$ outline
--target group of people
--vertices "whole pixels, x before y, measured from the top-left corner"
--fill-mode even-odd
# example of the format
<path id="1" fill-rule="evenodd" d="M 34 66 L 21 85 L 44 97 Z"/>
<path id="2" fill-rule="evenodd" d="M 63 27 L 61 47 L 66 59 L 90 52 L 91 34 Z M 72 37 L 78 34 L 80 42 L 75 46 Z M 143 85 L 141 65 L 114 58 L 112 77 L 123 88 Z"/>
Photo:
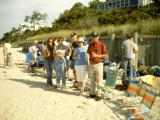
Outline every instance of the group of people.
<path id="1" fill-rule="evenodd" d="M 27 54 L 25 62 L 28 63 L 28 70 L 34 72 L 34 67 L 38 66 L 39 67 L 44 67 L 43 53 L 45 46 L 43 42 L 41 41 L 37 42 L 39 41 L 34 41 L 34 43 L 33 41 L 31 45 L 28 49 L 28 54 Z"/>
<path id="2" fill-rule="evenodd" d="M 85 37 L 78 37 L 77 32 L 76 34 L 75 32 L 71 34 L 71 41 L 67 43 L 63 37 L 53 39 L 51 38 L 48 39 L 45 47 L 39 44 L 38 47 L 32 46 L 30 52 L 32 52 L 32 56 L 35 56 L 32 58 L 36 58 L 37 54 L 38 53 L 43 56 L 44 65 L 47 75 L 47 86 L 53 86 L 52 76 L 53 70 L 55 71 L 56 75 L 56 83 L 55 88 L 61 87 L 60 86 L 60 82 L 62 78 L 62 89 L 66 89 L 66 79 L 71 80 L 69 69 L 72 69 L 73 71 L 74 78 L 75 82 L 74 81 L 73 87 L 79 89 L 78 95 L 83 95 L 85 84 L 87 71 L 89 73 L 90 83 L 90 88 L 89 97 L 91 98 L 95 98 L 98 100 L 102 99 L 101 98 L 98 92 L 97 92 L 99 88 L 100 84 L 103 79 L 103 64 L 105 59 L 108 58 L 108 49 L 104 43 L 100 40 L 100 35 L 96 32 L 92 33 L 92 40 L 89 44 L 87 38 Z M 132 70 L 135 53 L 137 52 L 137 47 L 135 43 L 133 42 L 133 38 L 130 33 L 126 35 L 127 39 L 122 43 L 121 49 L 122 47 L 122 55 L 123 67 L 125 71 L 125 79 L 130 79 Z M 34 55 L 35 52 L 33 51 L 39 51 L 35 54 Z M 33 65 L 33 63 L 30 64 Z"/>
<path id="3" fill-rule="evenodd" d="M 69 69 L 72 69 L 73 71 L 74 78 L 75 82 L 74 81 L 73 87 L 77 88 L 79 90 L 78 94 L 83 96 L 86 79 L 86 75 L 88 71 L 90 79 L 90 92 L 89 97 L 92 98 L 100 99 L 100 97 L 96 92 L 98 88 L 99 90 L 99 84 L 103 79 L 103 62 L 106 57 L 108 57 L 108 50 L 105 44 L 101 41 L 98 33 L 94 32 L 92 35 L 92 41 L 88 45 L 88 41 L 85 36 L 79 37 L 78 36 L 75 32 L 71 34 L 71 41 L 67 43 L 64 38 L 60 37 L 61 38 L 55 39 L 49 38 L 47 41 L 46 46 L 43 51 L 44 66 L 47 74 L 47 86 L 53 86 L 52 76 L 53 70 L 55 71 L 56 75 L 56 83 L 55 88 L 61 87 L 60 86 L 60 82 L 62 79 L 62 89 L 66 89 L 66 79 L 71 80 L 70 74 L 69 73 Z"/>
<path id="4" fill-rule="evenodd" d="M 87 97 L 93 98 L 97 98 L 95 99 L 100 100 L 101 98 L 98 92 L 97 92 L 99 88 L 100 84 L 103 79 L 103 65 L 105 58 L 109 58 L 108 53 L 108 49 L 104 43 L 100 40 L 100 36 L 97 32 L 93 32 L 92 35 L 92 40 L 89 44 L 88 41 L 89 40 L 85 38 L 87 37 L 78 37 L 77 33 L 75 33 L 75 32 L 71 34 L 71 41 L 66 43 L 65 38 L 62 37 L 53 39 L 51 38 L 48 39 L 46 45 L 45 45 L 40 40 L 38 44 L 35 40 L 29 48 L 26 61 L 29 63 L 28 69 L 29 69 L 33 70 L 34 66 L 43 67 L 45 68 L 47 81 L 47 85 L 48 87 L 53 86 L 52 75 L 54 70 L 56 74 L 56 83 L 55 88 L 61 87 L 60 86 L 60 82 L 62 78 L 62 89 L 66 89 L 66 79 L 71 80 L 69 69 L 72 69 L 73 71 L 74 78 L 75 82 L 74 81 L 73 87 L 77 88 L 79 90 L 78 94 L 83 96 L 85 85 L 87 72 L 88 72 L 90 80 L 90 89 L 89 96 Z M 122 55 L 123 67 L 126 72 L 125 77 L 125 79 L 130 79 L 132 70 L 135 53 L 137 52 L 137 47 L 135 43 L 133 42 L 133 38 L 131 34 L 127 34 L 127 40 L 123 41 L 122 46 Z M 3 51 L 4 55 L 4 65 L 10 65 L 12 60 L 11 55 L 11 49 L 10 51 L 11 46 L 9 43 L 5 43 Z"/>

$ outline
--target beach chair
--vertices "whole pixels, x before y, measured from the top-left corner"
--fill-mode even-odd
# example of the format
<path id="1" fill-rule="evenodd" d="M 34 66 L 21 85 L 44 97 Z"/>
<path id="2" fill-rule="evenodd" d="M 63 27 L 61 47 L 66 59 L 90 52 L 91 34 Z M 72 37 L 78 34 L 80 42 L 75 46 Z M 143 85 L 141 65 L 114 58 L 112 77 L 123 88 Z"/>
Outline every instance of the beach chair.
<path id="1" fill-rule="evenodd" d="M 116 99 L 116 100 L 110 102 L 109 104 L 113 103 L 114 105 L 114 110 L 116 110 L 116 114 L 120 115 L 124 115 L 125 116 L 130 120 L 136 119 L 137 120 L 145 120 L 146 117 L 150 119 L 154 118 L 153 117 L 153 113 L 151 114 L 150 110 L 151 110 L 154 103 L 156 97 L 158 93 L 157 92 L 157 91 L 150 88 L 147 88 L 145 91 L 144 95 L 142 99 L 142 100 L 137 102 L 135 99 L 135 101 L 131 100 L 131 101 L 124 98 L 120 99 Z"/>
<path id="2" fill-rule="evenodd" d="M 138 95 L 140 88 L 140 81 L 138 80 L 131 80 L 129 83 L 127 90 L 127 95 L 130 96 L 134 96 L 134 97 Z"/>
<path id="3" fill-rule="evenodd" d="M 103 83 L 103 86 L 99 86 L 100 88 L 98 92 L 101 94 L 102 98 L 114 100 L 118 95 L 119 97 L 119 94 L 115 94 L 114 89 L 115 91 L 116 84 L 118 79 L 119 80 L 120 79 L 121 81 L 121 77 L 122 69 L 116 69 L 112 70 L 112 68 L 110 71 L 110 68 L 107 72 L 106 70 L 106 75 L 107 77 L 105 81 L 105 83 Z"/>
<path id="4" fill-rule="evenodd" d="M 138 95 L 140 89 L 140 85 L 141 85 L 139 80 L 131 80 L 129 83 L 127 90 L 127 96 L 122 99 L 117 99 L 116 102 L 117 100 L 117 104 L 119 104 L 119 108 L 121 106 L 122 107 L 126 107 L 137 106 L 137 102 L 135 102 L 136 100 L 136 98 L 134 99 L 133 97 L 132 99 L 131 96 L 135 97 Z M 129 99 L 125 98 L 127 97 L 130 97 Z"/>
<path id="5" fill-rule="evenodd" d="M 127 96 L 124 97 L 119 99 L 118 97 L 121 95 L 117 95 L 112 92 L 112 90 L 107 87 L 107 89 L 102 89 L 102 94 L 109 95 L 111 94 L 111 98 L 110 101 L 114 101 L 114 103 L 115 103 L 120 107 L 122 107 L 124 102 L 124 104 L 127 104 L 129 105 L 131 102 L 132 104 L 135 102 L 132 102 L 133 98 L 129 100 L 125 99 L 128 95 L 128 97 L 132 96 L 136 97 L 138 95 L 140 87 L 140 81 L 138 80 L 131 80 L 128 86 L 127 90 L 126 94 L 127 92 Z M 112 87 L 113 89 L 115 85 L 116 83 L 116 81 L 114 85 L 113 83 L 113 87 Z M 128 102 L 125 102 L 126 101 Z"/>
<path id="6" fill-rule="evenodd" d="M 154 91 L 148 88 L 145 90 L 145 93 L 142 99 L 142 100 L 137 108 L 130 108 L 128 109 L 127 107 L 127 111 L 131 113 L 133 113 L 129 118 L 129 120 L 134 119 L 143 119 L 147 117 L 147 118 L 152 119 L 153 117 L 153 116 L 150 111 L 151 110 L 154 103 L 155 99 L 157 95 L 157 91 L 156 90 Z"/>

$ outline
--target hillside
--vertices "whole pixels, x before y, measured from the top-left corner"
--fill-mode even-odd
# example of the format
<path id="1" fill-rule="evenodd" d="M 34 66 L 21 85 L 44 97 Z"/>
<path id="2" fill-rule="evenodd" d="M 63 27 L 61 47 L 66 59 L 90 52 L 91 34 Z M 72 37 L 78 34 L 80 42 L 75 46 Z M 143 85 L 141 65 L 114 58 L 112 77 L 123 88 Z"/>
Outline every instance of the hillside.
<path id="1" fill-rule="evenodd" d="M 82 3 L 78 2 L 69 10 L 64 11 L 62 14 L 60 14 L 59 18 L 52 22 L 52 28 L 42 28 L 36 31 L 27 30 L 22 34 L 15 35 L 13 31 L 4 34 L 3 38 L 1 40 L 2 42 L 7 41 L 13 42 L 21 40 L 31 40 L 38 39 L 36 40 L 42 39 L 46 39 L 49 37 L 55 37 L 59 36 L 68 37 L 72 31 L 76 31 L 77 32 L 81 35 L 88 35 L 93 31 L 99 31 L 102 35 L 106 35 L 110 33 L 122 34 L 125 32 L 138 32 L 141 34 L 160 34 L 159 30 L 160 24 L 159 26 L 160 10 L 159 3 L 154 3 L 147 6 L 140 7 L 138 8 L 136 7 L 119 9 L 115 10 L 97 10 L 97 5 L 102 3 L 98 0 L 94 0 L 88 4 L 90 5 L 85 7 Z"/>

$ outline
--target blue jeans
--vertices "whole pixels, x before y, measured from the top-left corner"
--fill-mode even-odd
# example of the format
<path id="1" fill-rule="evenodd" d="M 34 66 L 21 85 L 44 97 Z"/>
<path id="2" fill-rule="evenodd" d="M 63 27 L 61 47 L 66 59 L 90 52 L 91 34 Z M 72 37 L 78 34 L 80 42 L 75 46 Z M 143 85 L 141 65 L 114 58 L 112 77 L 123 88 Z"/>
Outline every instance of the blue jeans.
<path id="1" fill-rule="evenodd" d="M 129 59 L 125 58 L 124 60 L 124 64 L 125 76 L 125 80 L 129 80 L 132 76 L 132 59 Z"/>
<path id="2" fill-rule="evenodd" d="M 46 60 L 45 58 L 44 63 L 44 65 L 46 69 L 47 75 L 47 84 L 53 85 L 51 84 L 53 84 L 52 79 L 53 63 L 54 63 L 54 62 L 50 60 Z"/>
<path id="3" fill-rule="evenodd" d="M 62 83 L 65 87 L 66 83 L 66 68 L 67 68 L 66 64 L 66 60 L 63 56 L 63 62 L 61 61 L 60 63 L 59 61 L 55 62 L 55 66 L 53 67 L 55 67 L 56 75 L 56 80 L 57 84 L 60 84 L 60 79 L 62 76 Z"/>

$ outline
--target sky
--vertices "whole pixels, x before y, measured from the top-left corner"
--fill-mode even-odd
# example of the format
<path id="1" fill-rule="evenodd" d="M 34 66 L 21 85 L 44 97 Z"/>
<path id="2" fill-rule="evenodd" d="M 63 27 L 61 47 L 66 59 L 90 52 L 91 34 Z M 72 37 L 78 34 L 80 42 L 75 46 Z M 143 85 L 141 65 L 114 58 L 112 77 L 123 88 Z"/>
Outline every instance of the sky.
<path id="1" fill-rule="evenodd" d="M 24 19 L 26 15 L 30 15 L 34 12 L 32 11 L 38 11 L 41 13 L 47 13 L 48 16 L 47 21 L 48 25 L 51 26 L 51 24 L 54 20 L 58 18 L 60 14 L 64 12 L 65 10 L 69 10 L 76 2 L 80 2 L 84 5 L 88 5 L 88 3 L 92 0 L 0 0 L 0 38 L 2 38 L 2 37 L 5 32 L 9 32 L 13 27 L 18 27 L 19 24 L 23 24 L 24 23 Z"/>

